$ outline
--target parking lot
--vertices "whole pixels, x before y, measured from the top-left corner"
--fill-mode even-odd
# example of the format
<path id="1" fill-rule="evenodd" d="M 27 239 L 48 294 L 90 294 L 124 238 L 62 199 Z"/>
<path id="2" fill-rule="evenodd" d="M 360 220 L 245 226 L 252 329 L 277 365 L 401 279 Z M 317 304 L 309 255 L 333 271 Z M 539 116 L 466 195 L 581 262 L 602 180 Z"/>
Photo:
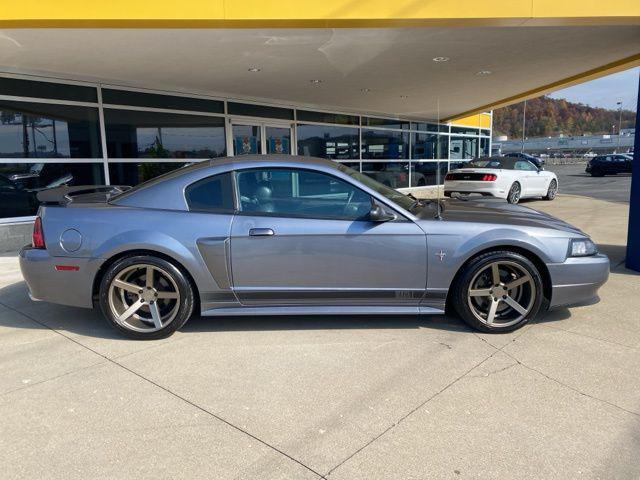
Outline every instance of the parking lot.
<path id="1" fill-rule="evenodd" d="M 585 172 L 585 163 L 580 164 L 558 165 L 547 165 L 547 169 L 557 174 L 561 193 L 579 195 L 615 202 L 628 203 L 631 180 L 631 174 L 621 174 L 612 176 L 600 177 L 592 177 Z"/>
<path id="2" fill-rule="evenodd" d="M 475 334 L 456 318 L 430 317 L 195 318 L 170 339 L 151 342 L 126 341 L 108 328 L 97 312 L 29 301 L 14 255 L 0 257 L 0 460 L 3 478 L 239 478 L 282 479 L 569 478 L 638 479 L 640 475 L 640 276 L 622 267 L 628 209 L 626 203 L 563 194 L 555 202 L 527 201 L 526 206 L 542 209 L 567 220 L 590 233 L 612 260 L 611 280 L 602 288 L 600 304 L 553 311 L 542 320 L 509 335 Z M 564 192 L 571 192 L 572 168 L 559 172 Z M 607 177 L 596 181 L 623 182 L 627 180 Z M 599 198 L 598 189 L 589 187 L 589 193 Z"/>

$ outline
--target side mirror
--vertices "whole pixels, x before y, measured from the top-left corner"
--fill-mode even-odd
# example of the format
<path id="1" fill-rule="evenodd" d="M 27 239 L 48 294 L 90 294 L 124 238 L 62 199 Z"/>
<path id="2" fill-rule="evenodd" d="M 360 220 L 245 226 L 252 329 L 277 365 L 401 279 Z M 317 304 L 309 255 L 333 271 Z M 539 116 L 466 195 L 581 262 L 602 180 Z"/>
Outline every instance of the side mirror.
<path id="1" fill-rule="evenodd" d="M 391 221 L 396 219 L 396 215 L 386 210 L 381 206 L 374 202 L 372 202 L 371 209 L 369 213 L 369 220 L 373 222 L 384 222 Z"/>

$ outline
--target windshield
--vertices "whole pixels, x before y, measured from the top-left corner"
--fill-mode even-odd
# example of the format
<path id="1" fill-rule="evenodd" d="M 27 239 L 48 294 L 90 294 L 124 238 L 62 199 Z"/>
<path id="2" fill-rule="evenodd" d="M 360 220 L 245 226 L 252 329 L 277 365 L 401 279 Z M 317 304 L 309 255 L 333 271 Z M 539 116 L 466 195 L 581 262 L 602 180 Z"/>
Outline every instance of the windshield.
<path id="1" fill-rule="evenodd" d="M 405 195 L 398 191 L 384 185 L 385 184 L 380 183 L 368 176 L 341 164 L 337 166 L 338 170 L 346 174 L 375 191 L 407 211 L 411 211 L 418 206 L 420 206 L 420 201 L 409 196 Z"/>
<path id="2" fill-rule="evenodd" d="M 495 158 L 479 159 L 468 162 L 465 166 L 465 168 L 485 168 L 506 169 L 512 169 L 515 159 L 504 157 L 500 158 Z"/>

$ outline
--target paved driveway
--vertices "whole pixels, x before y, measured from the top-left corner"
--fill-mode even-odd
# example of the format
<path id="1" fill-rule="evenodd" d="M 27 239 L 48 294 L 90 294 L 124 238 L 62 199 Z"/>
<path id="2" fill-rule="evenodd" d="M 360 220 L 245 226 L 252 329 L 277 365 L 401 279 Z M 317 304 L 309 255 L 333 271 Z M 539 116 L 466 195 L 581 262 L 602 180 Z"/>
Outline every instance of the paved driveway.
<path id="1" fill-rule="evenodd" d="M 558 177 L 561 193 L 587 196 L 588 197 L 617 202 L 629 203 L 631 180 L 631 174 L 623 174 L 601 177 L 592 177 L 584 171 L 586 166 L 585 164 L 580 164 L 576 165 L 547 165 L 547 169 L 556 173 Z"/>
<path id="2" fill-rule="evenodd" d="M 473 333 L 455 318 L 429 317 L 193 319 L 183 330 L 167 340 L 148 342 L 128 341 L 115 335 L 95 312 L 28 301 L 14 256 L 0 258 L 0 459 L 2 478 L 117 479 L 145 478 L 286 479 L 459 479 L 640 478 L 640 276 L 617 266 L 622 259 L 627 205 L 566 196 L 552 202 L 527 202 L 528 206 L 546 209 L 586 229 L 612 255 L 614 270 L 597 305 L 555 311 L 541 321 L 512 334 L 495 336 Z"/>

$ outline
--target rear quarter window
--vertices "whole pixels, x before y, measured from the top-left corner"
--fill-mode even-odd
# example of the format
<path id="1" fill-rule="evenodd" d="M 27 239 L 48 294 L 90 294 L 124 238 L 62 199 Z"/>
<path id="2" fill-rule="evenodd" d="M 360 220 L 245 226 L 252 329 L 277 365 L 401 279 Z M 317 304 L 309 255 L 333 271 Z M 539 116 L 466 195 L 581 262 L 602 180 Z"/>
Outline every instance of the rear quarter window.
<path id="1" fill-rule="evenodd" d="M 186 200 L 190 211 L 221 213 L 234 211 L 234 203 L 232 183 L 230 173 L 225 173 L 205 178 L 188 186 L 185 191 Z"/>

